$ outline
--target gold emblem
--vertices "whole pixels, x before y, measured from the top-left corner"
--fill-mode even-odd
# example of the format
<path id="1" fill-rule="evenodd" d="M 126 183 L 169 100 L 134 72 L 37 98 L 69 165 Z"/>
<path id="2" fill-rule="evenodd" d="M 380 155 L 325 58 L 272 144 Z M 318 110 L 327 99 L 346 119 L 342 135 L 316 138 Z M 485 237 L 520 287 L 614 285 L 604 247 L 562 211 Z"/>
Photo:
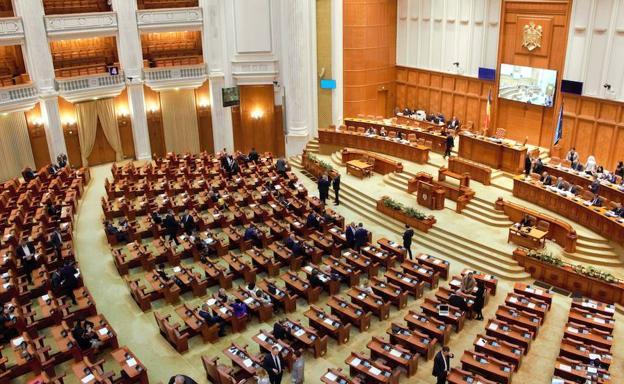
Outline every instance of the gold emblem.
<path id="1" fill-rule="evenodd" d="M 541 47 L 541 43 L 543 31 L 543 27 L 540 25 L 535 25 L 532 21 L 530 23 L 524 26 L 523 37 L 523 41 L 522 46 L 526 48 L 531 51 L 537 48 Z"/>

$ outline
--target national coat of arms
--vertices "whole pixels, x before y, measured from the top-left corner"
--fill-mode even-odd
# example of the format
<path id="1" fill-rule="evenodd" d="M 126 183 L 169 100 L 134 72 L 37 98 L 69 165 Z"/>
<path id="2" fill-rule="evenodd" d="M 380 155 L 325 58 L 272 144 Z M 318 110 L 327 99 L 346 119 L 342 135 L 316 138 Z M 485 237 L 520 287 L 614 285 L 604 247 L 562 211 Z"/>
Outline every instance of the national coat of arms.
<path id="1" fill-rule="evenodd" d="M 531 51 L 537 48 L 541 47 L 541 43 L 543 32 L 543 27 L 540 25 L 535 25 L 532 21 L 530 23 L 524 26 L 522 46 L 526 48 Z"/>

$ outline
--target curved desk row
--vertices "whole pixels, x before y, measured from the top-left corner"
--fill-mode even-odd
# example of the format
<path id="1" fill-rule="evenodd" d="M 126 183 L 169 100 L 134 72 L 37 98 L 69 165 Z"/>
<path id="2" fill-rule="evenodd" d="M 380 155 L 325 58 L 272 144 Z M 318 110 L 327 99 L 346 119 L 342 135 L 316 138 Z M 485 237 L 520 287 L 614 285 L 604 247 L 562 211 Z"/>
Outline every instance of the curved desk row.
<path id="1" fill-rule="evenodd" d="M 330 129 L 319 129 L 319 141 L 320 145 L 332 146 L 341 148 L 346 147 L 356 148 L 364 150 L 386 154 L 417 163 L 424 164 L 428 161 L 429 155 L 429 148 L 411 143 L 407 143 L 376 136 L 368 136 L 358 133 L 341 131 L 337 131 Z"/>
<path id="2" fill-rule="evenodd" d="M 544 188 L 539 182 L 525 179 L 523 175 L 519 175 L 514 178 L 513 195 L 524 200 L 534 203 L 568 218 L 592 230 L 608 239 L 624 244 L 624 221 L 618 221 L 622 219 L 605 216 L 607 209 L 603 207 L 591 207 L 584 205 L 584 201 L 577 197 L 568 197 Z"/>
<path id="3" fill-rule="evenodd" d="M 566 181 L 582 187 L 584 190 L 588 190 L 593 180 L 592 176 L 588 175 L 584 172 L 576 172 L 562 167 L 550 165 L 545 165 L 543 169 L 554 177 L 561 177 Z M 616 185 L 610 184 L 602 184 L 600 188 L 599 195 L 608 200 L 624 204 L 624 190 L 620 190 Z"/>
<path id="4" fill-rule="evenodd" d="M 459 156 L 473 161 L 479 163 L 487 165 L 493 168 L 516 174 L 522 173 L 527 152 L 527 146 L 511 145 L 493 142 L 486 138 L 475 136 L 468 134 L 460 134 L 459 147 L 458 152 Z"/>

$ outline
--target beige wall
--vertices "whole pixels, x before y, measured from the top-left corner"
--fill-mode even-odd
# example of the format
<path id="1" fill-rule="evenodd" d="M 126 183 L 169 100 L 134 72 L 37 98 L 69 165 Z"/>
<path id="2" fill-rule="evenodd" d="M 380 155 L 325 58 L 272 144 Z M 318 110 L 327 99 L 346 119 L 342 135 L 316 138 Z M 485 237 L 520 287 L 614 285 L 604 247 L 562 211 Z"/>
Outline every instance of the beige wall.
<path id="1" fill-rule="evenodd" d="M 319 74 L 325 67 L 324 79 L 333 79 L 332 66 L 332 54 L 331 7 L 332 0 L 317 0 L 317 10 L 316 14 L 317 20 L 317 67 Z M 317 83 L 318 91 L 318 119 L 319 127 L 328 127 L 332 122 L 332 90 L 326 89 L 320 89 L 319 83 Z"/>

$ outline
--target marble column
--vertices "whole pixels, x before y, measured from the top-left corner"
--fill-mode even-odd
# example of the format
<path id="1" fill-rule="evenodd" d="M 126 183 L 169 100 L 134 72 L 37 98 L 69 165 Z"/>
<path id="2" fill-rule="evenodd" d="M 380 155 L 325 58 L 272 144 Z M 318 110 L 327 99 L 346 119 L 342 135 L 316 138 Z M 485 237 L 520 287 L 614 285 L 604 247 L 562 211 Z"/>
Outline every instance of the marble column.
<path id="1" fill-rule="evenodd" d="M 43 122 L 51 161 L 56 163 L 56 159 L 59 154 L 67 154 L 67 150 L 61 120 L 58 100 L 58 96 L 55 95 L 41 96 L 40 106 L 41 116 Z"/>
<path id="2" fill-rule="evenodd" d="M 44 17 L 43 5 L 41 1 L 14 1 L 14 9 L 16 16 L 21 17 L 25 34 L 25 41 L 23 49 L 24 57 L 28 72 L 33 82 L 37 86 L 40 96 L 41 117 L 43 122 L 51 161 L 56 162 L 57 155 L 67 153 L 61 122 L 58 100 L 58 93 L 55 86 L 55 73 L 47 35 L 43 21 Z"/>
<path id="3" fill-rule="evenodd" d="M 136 160 L 142 160 L 151 159 L 151 150 L 144 97 L 144 93 L 142 77 L 143 58 L 139 33 L 136 20 L 136 1 L 120 0 L 113 0 L 112 3 L 113 10 L 117 12 L 119 32 L 117 38 L 117 47 L 121 65 L 127 80 L 127 85 L 128 105 L 129 105 Z"/>
<path id="4" fill-rule="evenodd" d="M 213 129 L 213 139 L 215 151 L 219 151 L 225 148 L 229 151 L 233 150 L 234 145 L 231 113 L 230 108 L 223 108 L 221 89 L 226 86 L 226 80 L 229 76 L 230 67 L 226 61 L 226 49 L 225 23 L 224 2 L 220 0 L 199 0 L 199 5 L 203 10 L 202 44 L 204 61 L 208 67 L 211 111 L 211 117 Z"/>
<path id="5" fill-rule="evenodd" d="M 286 151 L 289 156 L 301 153 L 310 136 L 316 133 L 316 126 L 315 106 L 317 101 L 315 84 L 316 76 L 314 19 L 315 15 L 315 2 L 308 0 L 283 1 L 281 9 L 282 24 L 281 65 L 284 83 L 287 137 L 286 142 Z"/>

